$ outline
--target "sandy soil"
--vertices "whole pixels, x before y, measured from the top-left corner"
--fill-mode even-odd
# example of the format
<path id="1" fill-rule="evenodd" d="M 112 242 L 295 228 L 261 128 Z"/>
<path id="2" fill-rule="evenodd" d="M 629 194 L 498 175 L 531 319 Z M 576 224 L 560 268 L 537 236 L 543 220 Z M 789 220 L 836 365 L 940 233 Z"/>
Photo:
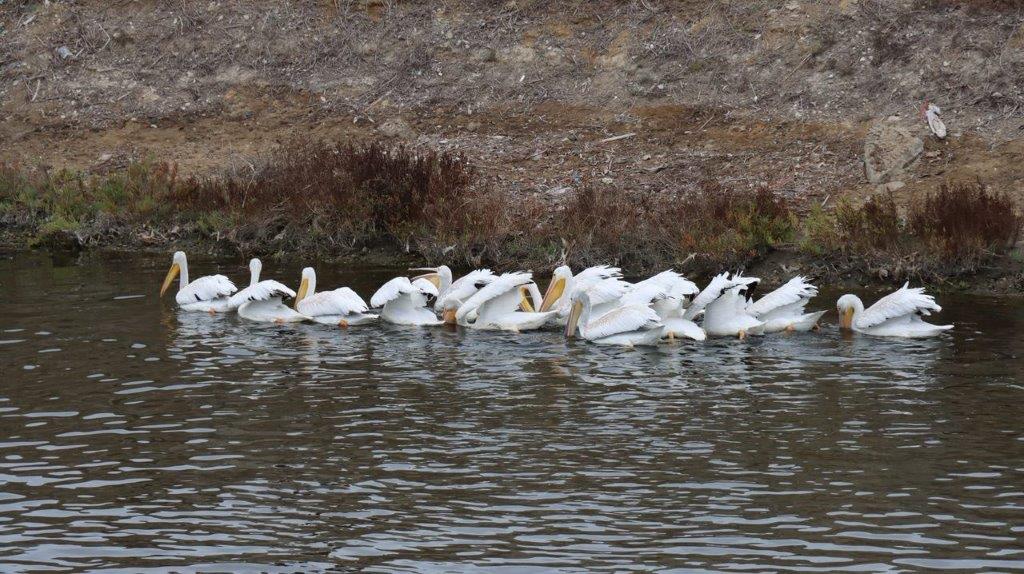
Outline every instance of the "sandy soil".
<path id="1" fill-rule="evenodd" d="M 845 0 L 827 1 L 705 0 L 551 3 L 538 1 L 356 2 L 127 1 L 0 2 L 0 159 L 35 166 L 110 171 L 145 157 L 176 162 L 185 173 L 214 174 L 225 169 L 244 169 L 283 142 L 296 138 L 381 138 L 465 152 L 500 189 L 558 197 L 582 181 L 655 193 L 689 187 L 706 178 L 741 186 L 769 182 L 794 196 L 824 203 L 877 191 L 864 177 L 861 159 L 866 131 L 874 121 L 898 122 L 926 141 L 926 153 L 897 193 L 903 198 L 932 189 L 947 177 L 978 177 L 991 186 L 1024 197 L 1024 7 L 997 1 Z M 945 142 L 930 137 L 918 108 L 927 98 L 943 106 L 951 135 Z"/>

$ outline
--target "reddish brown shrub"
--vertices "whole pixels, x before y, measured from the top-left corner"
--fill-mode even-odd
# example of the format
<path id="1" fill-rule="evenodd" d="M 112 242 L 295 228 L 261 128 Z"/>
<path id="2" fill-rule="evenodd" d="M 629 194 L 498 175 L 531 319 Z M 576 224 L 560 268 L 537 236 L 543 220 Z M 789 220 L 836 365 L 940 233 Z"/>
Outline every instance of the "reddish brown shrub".
<path id="1" fill-rule="evenodd" d="M 880 194 L 871 197 L 858 208 L 848 203 L 841 203 L 836 209 L 835 215 L 837 228 L 846 250 L 861 254 L 865 254 L 894 248 L 900 240 L 903 226 L 892 196 L 887 194 Z"/>
<path id="2" fill-rule="evenodd" d="M 1022 217 L 1009 197 L 1002 193 L 988 192 L 982 184 L 976 181 L 941 185 L 939 190 L 912 206 L 909 218 L 909 228 L 913 234 L 952 262 L 965 262 L 977 259 L 987 253 L 1004 251 L 1015 243 L 1019 236 L 1022 224 Z"/>

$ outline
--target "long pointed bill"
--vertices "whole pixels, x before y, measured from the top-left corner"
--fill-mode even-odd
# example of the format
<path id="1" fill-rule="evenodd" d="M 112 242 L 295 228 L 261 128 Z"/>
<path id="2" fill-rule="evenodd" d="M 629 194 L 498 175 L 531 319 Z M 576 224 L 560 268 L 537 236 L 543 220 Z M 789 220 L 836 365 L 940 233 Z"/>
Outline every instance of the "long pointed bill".
<path id="1" fill-rule="evenodd" d="M 306 296 L 308 292 L 309 282 L 307 278 L 303 278 L 301 282 L 294 301 L 294 308 L 298 308 L 299 302 L 303 300 Z"/>
<path id="2" fill-rule="evenodd" d="M 852 330 L 852 326 L 854 311 L 851 307 L 842 313 L 840 317 L 840 328 L 844 330 Z"/>
<path id="3" fill-rule="evenodd" d="M 521 286 L 519 289 L 521 298 L 520 307 L 523 311 L 528 312 L 536 312 L 528 296 L 529 291 L 526 286 Z"/>
<path id="4" fill-rule="evenodd" d="M 180 271 L 180 266 L 175 262 L 170 268 L 166 276 L 161 288 L 160 292 L 160 296 L 163 296 L 179 273 Z"/>
<path id="5" fill-rule="evenodd" d="M 566 337 L 574 337 L 579 319 L 582 312 L 582 303 L 576 302 L 571 309 L 566 326 L 565 333 Z"/>
<path id="6" fill-rule="evenodd" d="M 436 288 L 440 291 L 441 285 L 441 281 L 440 276 L 437 272 L 432 269 L 429 269 L 434 272 L 421 275 L 412 278 L 413 281 L 420 279 L 424 279 L 433 283 Z M 411 269 L 411 271 L 424 270 L 429 270 L 427 269 Z"/>
<path id="7" fill-rule="evenodd" d="M 564 292 L 566 284 L 565 278 L 558 278 L 550 283 L 542 301 L 540 309 L 541 312 L 548 311 L 561 297 Z"/>

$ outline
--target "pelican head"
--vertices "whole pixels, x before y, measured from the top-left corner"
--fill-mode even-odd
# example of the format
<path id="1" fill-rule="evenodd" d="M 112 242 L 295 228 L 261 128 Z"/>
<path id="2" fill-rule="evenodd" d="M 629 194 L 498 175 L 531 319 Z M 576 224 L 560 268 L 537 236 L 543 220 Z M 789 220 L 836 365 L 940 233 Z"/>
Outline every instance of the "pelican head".
<path id="1" fill-rule="evenodd" d="M 562 297 L 566 293 L 568 288 L 573 281 L 573 276 L 571 270 L 568 266 L 563 265 L 558 267 L 553 271 L 552 276 L 545 294 L 542 301 L 539 311 L 544 312 L 550 310 Z"/>
<path id="2" fill-rule="evenodd" d="M 178 251 L 173 254 L 172 260 L 172 264 L 165 278 L 160 291 L 160 296 L 164 295 L 173 281 L 183 269 L 187 269 L 187 261 L 185 253 L 182 251 Z"/>
<path id="3" fill-rule="evenodd" d="M 262 266 L 260 259 L 256 258 L 252 258 L 249 262 L 248 266 L 250 271 L 250 287 L 258 283 L 261 274 Z"/>
<path id="4" fill-rule="evenodd" d="M 839 314 L 840 322 L 840 329 L 845 330 L 852 330 L 853 321 L 855 316 L 864 310 L 863 304 L 859 297 L 851 294 L 845 294 L 837 300 L 837 310 Z"/>
<path id="5" fill-rule="evenodd" d="M 316 277 L 314 269 L 311 267 L 305 267 L 301 273 L 301 280 L 300 285 L 294 300 L 294 307 L 297 308 L 300 301 L 307 297 L 315 294 Z"/>
<path id="6" fill-rule="evenodd" d="M 412 278 L 413 282 L 417 279 L 424 279 L 433 283 L 439 292 L 443 292 L 451 286 L 453 279 L 453 275 L 451 270 L 447 265 L 443 265 L 436 267 L 411 268 L 410 271 L 425 271 L 426 273 Z"/>

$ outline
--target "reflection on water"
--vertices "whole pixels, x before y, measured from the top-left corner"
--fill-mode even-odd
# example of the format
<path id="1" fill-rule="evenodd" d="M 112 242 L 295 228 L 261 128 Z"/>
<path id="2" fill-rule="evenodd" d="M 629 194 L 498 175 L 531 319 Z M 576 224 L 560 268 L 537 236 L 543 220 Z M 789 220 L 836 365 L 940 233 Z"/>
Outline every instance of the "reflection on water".
<path id="1" fill-rule="evenodd" d="M 943 298 L 945 319 L 959 324 L 952 336 L 922 341 L 894 341 L 841 336 L 830 326 L 821 333 L 628 350 L 566 342 L 558 332 L 512 334 L 373 326 L 342 331 L 318 325 L 253 325 L 231 317 L 179 313 L 155 297 L 167 257 L 90 256 L 79 262 L 55 262 L 41 255 L 18 254 L 0 261 L 0 571 L 184 572 L 207 571 L 527 572 L 538 571 L 902 571 L 919 569 L 1024 570 L 1024 441 L 1020 411 L 1024 399 L 1020 331 L 1024 308 L 1017 300 Z M 351 284 L 365 296 L 392 273 L 385 269 L 349 270 L 317 269 L 324 285 Z M 241 264 L 196 260 L 196 271 L 245 275 Z M 267 275 L 294 283 L 299 268 L 268 264 Z M 832 308 L 835 293 L 814 304 Z"/>

